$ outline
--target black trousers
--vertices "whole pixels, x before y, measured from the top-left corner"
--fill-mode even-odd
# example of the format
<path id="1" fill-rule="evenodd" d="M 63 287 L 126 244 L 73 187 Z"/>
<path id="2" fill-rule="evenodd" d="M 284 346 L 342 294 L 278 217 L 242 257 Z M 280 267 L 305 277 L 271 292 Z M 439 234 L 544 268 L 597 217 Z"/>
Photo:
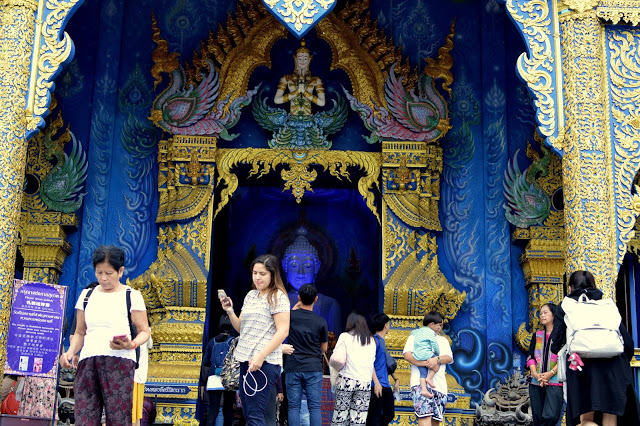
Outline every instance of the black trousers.
<path id="1" fill-rule="evenodd" d="M 394 403 L 394 398 L 392 388 L 388 387 L 382 387 L 382 395 L 378 398 L 375 394 L 372 386 L 371 395 L 371 399 L 369 405 L 366 424 L 368 426 L 386 426 L 395 418 Z"/>
<path id="2" fill-rule="evenodd" d="M 207 391 L 208 395 L 209 403 L 207 407 L 207 416 L 206 425 L 211 426 L 215 425 L 219 410 L 221 401 L 222 399 L 222 406 L 223 422 L 224 426 L 231 426 L 233 422 L 233 405 L 235 401 L 235 391 L 230 391 L 216 390 L 214 391 Z"/>
<path id="3" fill-rule="evenodd" d="M 562 416 L 563 400 L 563 390 L 562 386 L 546 386 L 542 387 L 534 384 L 529 384 L 529 390 L 530 400 L 533 417 L 533 422 L 534 426 L 555 426 Z"/>

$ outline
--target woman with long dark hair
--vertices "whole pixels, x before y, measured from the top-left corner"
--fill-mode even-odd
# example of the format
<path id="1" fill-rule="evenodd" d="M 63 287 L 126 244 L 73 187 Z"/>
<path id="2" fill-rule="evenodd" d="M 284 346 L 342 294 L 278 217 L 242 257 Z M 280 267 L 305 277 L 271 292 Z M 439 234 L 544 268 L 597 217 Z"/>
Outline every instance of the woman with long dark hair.
<path id="1" fill-rule="evenodd" d="M 376 345 L 365 318 L 356 312 L 352 312 L 347 319 L 345 331 L 339 337 L 334 350 L 334 354 L 346 352 L 346 361 L 340 370 L 336 383 L 335 402 L 332 425 L 361 425 L 366 424 L 368 410 L 371 394 L 371 385 L 373 374 Z"/>
<path id="2" fill-rule="evenodd" d="M 623 338 L 624 352 L 611 358 L 581 358 L 584 364 L 581 371 L 567 368 L 566 374 L 567 398 L 567 425 L 597 426 L 595 420 L 601 417 L 603 426 L 614 426 L 619 424 L 626 426 L 640 426 L 640 410 L 633 386 L 633 377 L 629 362 L 633 356 L 634 348 L 632 338 L 622 323 L 618 329 Z M 568 297 L 577 301 L 584 294 L 591 300 L 602 300 L 603 293 L 596 288 L 594 276 L 589 271 L 575 271 L 570 276 L 568 286 Z M 561 305 L 558 309 L 551 338 L 551 351 L 557 354 L 566 343 L 566 334 L 565 313 Z"/>
<path id="3" fill-rule="evenodd" d="M 552 303 L 545 303 L 540 309 L 539 318 L 544 329 L 536 331 L 532 337 L 526 364 L 531 374 L 531 382 L 529 386 L 529 392 L 534 424 L 538 426 L 555 426 L 562 415 L 563 402 L 563 388 L 557 377 L 557 355 L 551 352 L 551 335 L 553 328 L 555 314 L 557 313 L 557 306 Z"/>
<path id="4" fill-rule="evenodd" d="M 245 418 L 249 426 L 265 425 L 265 413 L 269 404 L 269 398 L 282 368 L 282 353 L 281 344 L 288 335 L 290 318 L 290 307 L 289 300 L 281 278 L 278 259 L 274 255 L 266 254 L 260 256 L 253 261 L 251 267 L 253 288 L 245 297 L 240 316 L 236 316 L 231 298 L 220 296 L 223 309 L 227 312 L 233 326 L 240 334 L 234 353 L 234 358 L 240 362 L 240 376 L 239 391 Z"/>

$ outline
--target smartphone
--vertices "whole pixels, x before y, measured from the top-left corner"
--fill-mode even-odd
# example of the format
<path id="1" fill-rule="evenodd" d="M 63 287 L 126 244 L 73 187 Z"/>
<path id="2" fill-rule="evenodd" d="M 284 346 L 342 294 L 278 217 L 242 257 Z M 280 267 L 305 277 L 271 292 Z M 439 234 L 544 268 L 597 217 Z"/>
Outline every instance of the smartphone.
<path id="1" fill-rule="evenodd" d="M 113 336 L 113 341 L 124 340 L 126 339 L 127 335 L 125 334 L 121 335 L 119 335 Z"/>
<path id="2" fill-rule="evenodd" d="M 228 298 L 227 297 L 226 293 L 224 289 L 219 289 L 217 290 L 218 294 L 218 297 L 224 299 Z"/>

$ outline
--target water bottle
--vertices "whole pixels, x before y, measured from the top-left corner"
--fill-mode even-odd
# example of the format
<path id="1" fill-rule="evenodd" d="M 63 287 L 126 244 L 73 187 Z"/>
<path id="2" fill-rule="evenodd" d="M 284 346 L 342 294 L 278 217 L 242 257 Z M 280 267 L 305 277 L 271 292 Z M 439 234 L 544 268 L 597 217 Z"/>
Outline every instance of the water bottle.
<path id="1" fill-rule="evenodd" d="M 394 392 L 394 396 L 396 401 L 401 401 L 401 397 L 400 392 L 399 390 L 395 390 Z"/>

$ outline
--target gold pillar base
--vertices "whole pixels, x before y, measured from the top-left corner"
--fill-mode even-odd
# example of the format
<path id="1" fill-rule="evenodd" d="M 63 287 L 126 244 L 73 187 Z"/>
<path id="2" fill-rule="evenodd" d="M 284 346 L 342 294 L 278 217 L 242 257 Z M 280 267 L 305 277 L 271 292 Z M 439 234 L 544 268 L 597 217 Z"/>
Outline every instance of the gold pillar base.
<path id="1" fill-rule="evenodd" d="M 195 404 L 198 394 L 198 384 L 202 354 L 202 337 L 204 333 L 204 322 L 205 308 L 168 307 L 149 310 L 152 326 L 152 335 L 154 346 L 149 355 L 149 370 L 147 382 L 145 388 L 145 396 L 159 399 L 157 410 L 158 414 L 156 422 L 171 422 L 175 425 L 197 425 L 195 418 Z"/>

